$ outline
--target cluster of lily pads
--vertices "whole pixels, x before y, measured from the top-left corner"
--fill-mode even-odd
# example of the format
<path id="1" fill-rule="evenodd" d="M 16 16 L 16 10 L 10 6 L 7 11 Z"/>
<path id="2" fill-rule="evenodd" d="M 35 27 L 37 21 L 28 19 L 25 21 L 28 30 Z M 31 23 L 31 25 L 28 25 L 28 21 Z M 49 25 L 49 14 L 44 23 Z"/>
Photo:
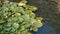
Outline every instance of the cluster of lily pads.
<path id="1" fill-rule="evenodd" d="M 37 32 L 38 31 L 38 27 L 41 27 L 42 25 L 41 20 L 42 22 L 42 18 L 40 17 L 36 17 L 34 13 L 32 12 L 38 9 L 34 6 L 31 6 L 27 4 L 26 5 L 27 1 L 25 0 L 23 0 L 18 3 L 14 2 L 10 2 L 7 0 L 6 0 L 2 2 L 1 1 L 2 5 L 0 7 L 0 34 L 32 34 L 28 31 L 32 31 Z"/>

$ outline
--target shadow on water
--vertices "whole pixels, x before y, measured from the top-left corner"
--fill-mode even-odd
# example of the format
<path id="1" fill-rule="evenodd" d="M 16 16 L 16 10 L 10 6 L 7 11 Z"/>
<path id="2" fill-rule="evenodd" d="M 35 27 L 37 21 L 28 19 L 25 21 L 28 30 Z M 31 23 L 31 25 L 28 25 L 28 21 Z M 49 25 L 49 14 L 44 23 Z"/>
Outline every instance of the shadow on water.
<path id="1" fill-rule="evenodd" d="M 42 17 L 43 18 L 43 23 L 45 23 L 46 25 L 43 25 L 43 27 L 38 30 L 41 30 L 41 31 L 38 31 L 38 33 L 35 33 L 33 32 L 34 34 L 38 34 L 39 32 L 41 32 L 41 34 L 45 34 L 45 31 L 46 31 L 46 34 L 49 34 L 50 33 L 50 34 L 56 34 L 57 33 L 57 34 L 60 34 L 60 13 L 57 13 L 58 12 L 57 3 L 56 0 L 51 1 L 51 0 L 27 0 L 28 1 L 28 4 L 33 5 L 33 6 L 37 6 L 38 7 L 38 10 L 36 12 L 34 12 L 36 14 L 37 17 Z M 10 0 L 10 1 L 19 2 L 20 0 Z M 52 31 L 52 32 L 49 32 L 49 31 Z M 48 31 L 49 33 L 47 33 Z M 52 28 L 52 27 L 54 27 Z M 55 28 L 53 29 L 53 28 Z M 55 33 L 55 32 L 57 32 Z M 54 30 L 54 31 L 53 30 Z M 55 31 L 55 32 L 54 32 Z"/>

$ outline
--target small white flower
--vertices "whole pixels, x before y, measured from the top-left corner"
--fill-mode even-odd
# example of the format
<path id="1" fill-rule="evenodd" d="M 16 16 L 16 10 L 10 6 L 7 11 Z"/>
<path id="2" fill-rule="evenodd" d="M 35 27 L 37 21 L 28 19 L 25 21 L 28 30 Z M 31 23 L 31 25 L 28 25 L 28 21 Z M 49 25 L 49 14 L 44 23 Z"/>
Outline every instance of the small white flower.
<path id="1" fill-rule="evenodd" d="M 5 16 L 5 18 L 8 18 L 8 16 Z"/>
<path id="2" fill-rule="evenodd" d="M 14 23 L 13 25 L 15 29 L 16 27 L 16 30 L 19 26 L 19 24 L 18 23 Z"/>
<path id="3" fill-rule="evenodd" d="M 14 23 L 14 25 L 18 26 L 19 24 L 18 23 Z"/>
<path id="4" fill-rule="evenodd" d="M 12 4 L 12 2 L 9 3 Z"/>
<path id="5" fill-rule="evenodd" d="M 17 4 L 19 5 L 17 6 L 24 6 L 25 4 L 21 2 Z"/>

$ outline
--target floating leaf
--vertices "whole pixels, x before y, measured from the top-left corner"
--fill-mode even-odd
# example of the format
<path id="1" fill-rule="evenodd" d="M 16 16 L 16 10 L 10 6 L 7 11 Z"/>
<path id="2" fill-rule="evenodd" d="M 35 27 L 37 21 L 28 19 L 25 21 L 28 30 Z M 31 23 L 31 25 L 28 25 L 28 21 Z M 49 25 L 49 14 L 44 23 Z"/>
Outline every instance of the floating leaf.
<path id="1" fill-rule="evenodd" d="M 32 29 L 34 32 L 38 32 L 38 28 L 36 27 L 32 27 Z"/>
<path id="2" fill-rule="evenodd" d="M 5 1 L 0 2 L 3 3 L 0 7 L 0 34 L 32 34 L 28 31 L 33 30 L 34 32 L 38 32 L 38 28 L 42 26 L 42 22 L 41 24 L 42 18 L 40 17 L 34 18 L 36 17 L 34 13 L 32 12 L 35 11 L 37 8 L 34 6 L 27 5 L 27 1 L 25 0 L 20 1 L 19 3 L 14 2 L 10 2 L 7 0 L 3 0 Z"/>

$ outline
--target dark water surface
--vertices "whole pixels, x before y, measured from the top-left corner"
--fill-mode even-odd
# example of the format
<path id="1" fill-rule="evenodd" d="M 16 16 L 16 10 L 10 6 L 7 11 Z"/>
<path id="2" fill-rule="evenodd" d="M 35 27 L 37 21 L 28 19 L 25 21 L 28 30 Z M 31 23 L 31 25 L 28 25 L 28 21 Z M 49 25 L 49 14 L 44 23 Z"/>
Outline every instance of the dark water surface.
<path id="1" fill-rule="evenodd" d="M 56 29 L 54 31 L 57 33 L 55 34 L 60 34 L 60 12 L 57 7 L 58 3 L 57 4 L 57 0 L 51 0 L 53 1 L 49 0 L 28 0 L 28 4 L 33 5 L 38 7 L 38 10 L 35 12 L 33 13 L 35 13 L 37 17 L 42 17 L 43 19 L 43 21 L 48 27 L 47 29 L 49 29 L 49 25 L 50 26 L 54 28 L 52 29 Z M 45 31 L 50 31 L 48 30 Z M 43 27 L 42 29 L 44 29 Z M 44 33 L 44 32 L 43 31 L 43 33 Z M 53 33 L 52 32 L 52 34 L 53 34 Z"/>
<path id="2" fill-rule="evenodd" d="M 59 34 L 54 30 L 56 29 L 52 27 L 45 24 L 42 24 L 44 25 L 40 28 L 39 28 L 38 32 L 32 32 L 32 34 Z"/>
<path id="3" fill-rule="evenodd" d="M 42 17 L 43 18 L 43 22 L 44 24 L 40 29 L 39 27 L 39 31 L 37 33 L 33 32 L 31 33 L 34 34 L 60 34 L 60 12 L 57 8 L 57 2 L 56 1 L 58 0 L 52 0 L 54 1 L 48 0 L 28 0 L 28 4 L 35 6 L 39 7 L 37 8 L 39 9 L 35 12 L 33 13 L 35 13 L 37 17 Z M 10 1 L 19 2 L 18 0 L 17 0 L 12 0 Z"/>

